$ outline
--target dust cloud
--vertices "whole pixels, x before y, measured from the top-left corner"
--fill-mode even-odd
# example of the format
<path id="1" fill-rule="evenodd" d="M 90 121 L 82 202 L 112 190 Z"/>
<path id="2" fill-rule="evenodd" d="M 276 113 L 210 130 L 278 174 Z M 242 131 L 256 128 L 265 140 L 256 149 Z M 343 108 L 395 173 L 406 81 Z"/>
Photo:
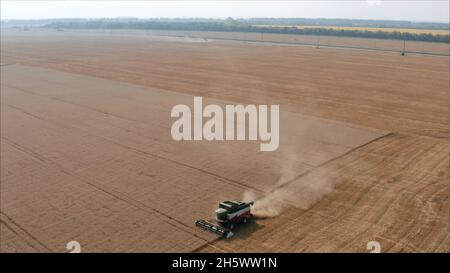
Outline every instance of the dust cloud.
<path id="1" fill-rule="evenodd" d="M 292 170 L 286 170 L 287 172 L 282 172 L 280 178 L 272 189 L 263 194 L 256 194 L 255 192 L 249 191 L 244 192 L 243 201 L 250 201 L 254 200 L 254 204 L 252 207 L 252 214 L 258 218 L 269 218 L 278 216 L 289 207 L 294 207 L 306 210 L 321 199 L 326 195 L 333 191 L 335 183 L 329 174 L 333 172 L 329 169 L 322 169 L 324 170 L 315 169 L 300 177 L 289 180 L 285 177 L 291 177 L 293 172 Z"/>

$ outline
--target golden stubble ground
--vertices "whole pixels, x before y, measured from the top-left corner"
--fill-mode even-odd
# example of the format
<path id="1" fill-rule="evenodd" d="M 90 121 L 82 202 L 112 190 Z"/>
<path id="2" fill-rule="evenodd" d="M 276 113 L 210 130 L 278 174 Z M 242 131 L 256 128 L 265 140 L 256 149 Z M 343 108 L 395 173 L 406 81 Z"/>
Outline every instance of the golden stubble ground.
<path id="1" fill-rule="evenodd" d="M 449 173 L 448 169 L 449 97 L 449 63 L 447 57 L 413 55 L 401 56 L 397 53 L 285 46 L 155 36 L 139 34 L 39 31 L 2 31 L 1 58 L 1 251 L 65 251 L 65 244 L 72 239 L 80 241 L 83 251 L 281 251 L 285 252 L 350 251 L 365 252 L 368 240 L 380 241 L 382 251 L 449 251 Z M 258 143 L 175 143 L 170 137 L 170 109 L 177 103 L 191 104 L 193 95 L 204 96 L 206 103 L 281 104 L 281 148 L 275 153 L 260 153 Z M 195 228 L 192 223 L 198 218 L 209 218 L 220 199 L 243 199 L 249 192 L 257 198 L 274 191 L 269 201 L 280 210 L 276 217 L 256 220 L 247 226 L 239 227 L 235 239 L 223 240 Z"/>

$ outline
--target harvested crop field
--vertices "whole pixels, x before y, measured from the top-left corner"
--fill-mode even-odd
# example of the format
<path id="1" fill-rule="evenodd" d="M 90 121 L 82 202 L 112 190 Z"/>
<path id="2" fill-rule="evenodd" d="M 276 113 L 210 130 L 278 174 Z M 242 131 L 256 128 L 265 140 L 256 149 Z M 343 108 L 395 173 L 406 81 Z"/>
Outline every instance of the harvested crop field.
<path id="1" fill-rule="evenodd" d="M 445 57 L 327 48 L 293 47 L 232 41 L 166 37 L 139 34 L 127 35 L 113 33 L 1 30 L 1 147 L 0 252 L 65 252 L 67 241 L 79 241 L 83 252 L 278 252 L 367 252 L 366 243 L 373 240 L 380 242 L 382 252 L 449 252 L 449 58 Z M 172 140 L 170 111 L 175 104 L 192 105 L 193 95 L 203 97 L 204 103 L 227 104 L 280 104 L 280 148 L 274 152 L 260 152 L 256 141 L 213 142 L 177 142 Z M 234 239 L 223 240 L 194 226 L 195 219 L 210 218 L 220 200 L 249 198 L 270 201 L 272 207 L 261 207 L 271 215 L 238 228 Z"/>
<path id="2" fill-rule="evenodd" d="M 450 44 L 446 43 L 427 42 L 419 41 L 409 41 L 384 39 L 349 37 L 306 35 L 279 34 L 251 32 L 225 32 L 203 31 L 145 30 L 132 30 L 128 29 L 118 30 L 105 30 L 98 29 L 94 30 L 68 30 L 72 33 L 77 32 L 95 34 L 118 34 L 124 36 L 129 36 L 145 38 L 151 36 L 152 40 L 159 39 L 170 40 L 176 39 L 180 42 L 206 42 L 214 40 L 245 41 L 249 43 L 271 43 L 277 45 L 283 45 L 300 46 L 304 45 L 317 47 L 334 48 L 359 49 L 364 49 L 376 51 L 382 51 L 399 52 L 404 51 L 413 53 L 449 56 L 450 52 Z"/>

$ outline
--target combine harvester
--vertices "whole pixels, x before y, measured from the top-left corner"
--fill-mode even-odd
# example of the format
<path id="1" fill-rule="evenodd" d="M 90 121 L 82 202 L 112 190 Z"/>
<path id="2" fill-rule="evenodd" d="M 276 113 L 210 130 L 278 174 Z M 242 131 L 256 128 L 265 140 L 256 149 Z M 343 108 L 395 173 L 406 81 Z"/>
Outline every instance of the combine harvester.
<path id="1" fill-rule="evenodd" d="M 215 219 L 218 225 L 209 222 L 204 220 L 198 220 L 194 223 L 200 227 L 211 232 L 218 234 L 226 238 L 231 238 L 234 234 L 231 230 L 239 223 L 247 223 L 252 216 L 251 211 L 251 207 L 255 202 L 244 203 L 246 202 L 232 201 L 224 201 L 219 204 L 219 208 L 215 212 L 216 215 Z"/>

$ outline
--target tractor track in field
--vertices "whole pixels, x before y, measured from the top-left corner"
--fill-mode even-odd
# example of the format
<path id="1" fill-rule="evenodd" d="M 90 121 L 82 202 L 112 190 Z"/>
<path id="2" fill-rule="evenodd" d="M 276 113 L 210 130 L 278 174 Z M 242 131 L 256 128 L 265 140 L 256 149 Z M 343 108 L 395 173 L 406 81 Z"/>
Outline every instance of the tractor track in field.
<path id="1" fill-rule="evenodd" d="M 193 232 L 194 229 L 190 226 L 182 222 L 167 214 L 152 207 L 150 207 L 141 202 L 130 197 L 123 193 L 113 189 L 109 189 L 104 185 L 96 181 L 91 178 L 86 177 L 76 173 L 64 167 L 50 159 L 36 152 L 22 146 L 6 138 L 2 137 L 1 139 L 5 141 L 17 149 L 32 156 L 40 161 L 44 161 L 53 165 L 60 171 L 79 180 L 96 189 L 117 199 L 135 207 L 140 210 L 148 212 L 150 217 L 154 213 L 164 218 L 164 221 L 169 224 L 176 228 L 189 233 L 195 237 L 207 241 L 205 238 L 198 236 L 196 232 Z"/>
<path id="2" fill-rule="evenodd" d="M 195 170 L 220 179 L 225 183 L 231 184 L 245 189 L 249 189 L 254 190 L 258 192 L 263 192 L 260 189 L 244 184 L 240 182 L 211 172 L 185 163 L 145 151 L 120 143 L 106 137 L 93 134 L 89 132 L 76 127 L 66 125 L 61 123 L 46 119 L 46 118 L 34 115 L 19 107 L 12 105 L 7 106 L 20 111 L 28 115 L 46 122 L 52 123 L 62 127 L 78 130 L 82 132 L 102 139 L 120 146 L 127 149 L 148 157 L 155 158 L 171 162 L 176 164 L 182 166 Z"/>

